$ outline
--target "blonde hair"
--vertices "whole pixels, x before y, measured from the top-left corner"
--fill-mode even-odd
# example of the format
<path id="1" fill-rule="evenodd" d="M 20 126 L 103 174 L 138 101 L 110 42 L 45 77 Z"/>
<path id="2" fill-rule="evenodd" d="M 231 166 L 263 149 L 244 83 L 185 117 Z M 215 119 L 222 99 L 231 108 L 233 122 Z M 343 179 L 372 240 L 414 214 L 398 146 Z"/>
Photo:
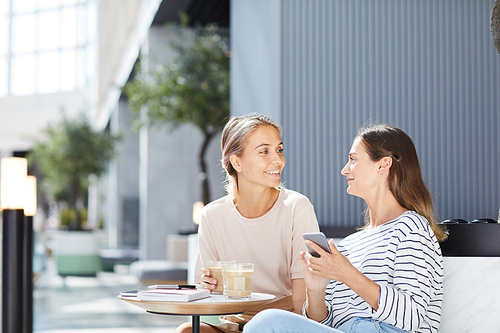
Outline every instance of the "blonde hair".
<path id="1" fill-rule="evenodd" d="M 232 194 L 235 199 L 238 195 L 238 176 L 236 171 L 230 161 L 230 155 L 242 156 L 248 137 L 260 126 L 272 126 L 279 132 L 280 138 L 282 134 L 282 129 L 276 122 L 265 116 L 256 114 L 251 114 L 246 116 L 236 116 L 231 118 L 225 126 L 222 132 L 221 144 L 222 158 L 221 163 L 226 173 L 225 189 L 227 194 Z"/>
<path id="2" fill-rule="evenodd" d="M 425 217 L 428 221 L 438 241 L 444 241 L 447 237 L 446 231 L 437 224 L 433 202 L 429 191 L 421 175 L 421 171 L 415 147 L 410 137 L 403 131 L 396 127 L 388 125 L 369 125 L 359 130 L 356 137 L 360 139 L 372 161 L 378 161 L 385 157 L 391 157 L 393 162 L 389 172 L 388 181 L 389 189 L 400 205 L 407 209 L 412 210 Z M 369 223 L 370 218 L 368 210 L 364 220 Z"/>

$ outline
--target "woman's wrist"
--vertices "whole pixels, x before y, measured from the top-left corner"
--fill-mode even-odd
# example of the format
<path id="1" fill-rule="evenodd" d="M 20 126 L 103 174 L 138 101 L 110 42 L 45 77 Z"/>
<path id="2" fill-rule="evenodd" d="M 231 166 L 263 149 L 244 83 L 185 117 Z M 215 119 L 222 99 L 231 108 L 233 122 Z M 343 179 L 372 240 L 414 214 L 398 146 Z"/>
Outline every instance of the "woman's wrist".
<path id="1" fill-rule="evenodd" d="M 325 294 L 324 290 L 315 289 L 317 290 L 307 290 L 306 295 L 305 311 L 305 315 L 309 318 L 318 322 L 322 322 L 328 315 L 328 311 L 325 302 Z"/>
<path id="2" fill-rule="evenodd" d="M 306 301 L 310 303 L 312 302 L 313 303 L 318 301 L 324 302 L 325 296 L 325 288 L 315 289 L 313 290 L 306 288 Z"/>

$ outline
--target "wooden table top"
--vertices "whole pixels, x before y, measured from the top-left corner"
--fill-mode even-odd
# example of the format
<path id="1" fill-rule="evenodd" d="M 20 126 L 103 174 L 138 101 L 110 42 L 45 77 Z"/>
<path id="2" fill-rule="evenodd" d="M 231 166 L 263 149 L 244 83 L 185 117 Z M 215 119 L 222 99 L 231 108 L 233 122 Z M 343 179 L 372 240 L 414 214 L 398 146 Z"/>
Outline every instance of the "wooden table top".
<path id="1" fill-rule="evenodd" d="M 228 299 L 221 295 L 211 295 L 210 297 L 188 302 L 147 301 L 139 299 L 135 297 L 120 297 L 118 298 L 126 302 L 142 308 L 150 312 L 181 315 L 215 315 L 241 313 L 247 311 L 256 306 L 266 304 L 277 298 L 273 295 L 261 293 L 252 293 L 251 297 L 247 299 Z"/>

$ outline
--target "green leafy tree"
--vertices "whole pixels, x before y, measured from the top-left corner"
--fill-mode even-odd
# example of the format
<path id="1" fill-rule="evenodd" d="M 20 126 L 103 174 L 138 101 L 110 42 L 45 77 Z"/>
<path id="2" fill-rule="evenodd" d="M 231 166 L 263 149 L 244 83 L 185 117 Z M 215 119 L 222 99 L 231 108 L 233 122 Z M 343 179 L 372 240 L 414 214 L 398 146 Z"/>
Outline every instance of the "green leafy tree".
<path id="1" fill-rule="evenodd" d="M 105 132 L 94 131 L 85 116 L 81 115 L 77 119 L 71 120 L 64 117 L 60 123 L 49 125 L 44 131 L 48 140 L 41 140 L 37 141 L 28 156 L 30 163 L 36 163 L 43 176 L 42 187 L 56 202 L 65 202 L 72 213 L 71 229 L 81 229 L 82 216 L 77 208 L 77 204 L 80 200 L 86 208 L 89 180 L 89 176 L 93 174 L 99 177 L 106 171 L 108 163 L 117 156 L 115 146 L 120 139 L 120 135 L 111 135 Z"/>
<path id="2" fill-rule="evenodd" d="M 177 39 L 169 44 L 178 55 L 168 63 L 151 65 L 155 69 L 145 70 L 138 65 L 135 77 L 125 85 L 124 92 L 129 96 L 129 106 L 135 115 L 135 121 L 138 126 L 144 126 L 168 123 L 173 130 L 184 124 L 192 124 L 202 132 L 203 138 L 198 158 L 202 182 L 202 199 L 205 204 L 210 201 L 209 183 L 205 155 L 210 142 L 217 133 L 221 131 L 229 115 L 229 61 L 227 43 L 227 38 L 218 31 L 218 27 L 214 24 L 210 24 L 205 27 L 189 28 L 177 25 L 170 25 L 166 28 L 176 33 Z M 185 15 L 180 21 L 187 21 Z"/>

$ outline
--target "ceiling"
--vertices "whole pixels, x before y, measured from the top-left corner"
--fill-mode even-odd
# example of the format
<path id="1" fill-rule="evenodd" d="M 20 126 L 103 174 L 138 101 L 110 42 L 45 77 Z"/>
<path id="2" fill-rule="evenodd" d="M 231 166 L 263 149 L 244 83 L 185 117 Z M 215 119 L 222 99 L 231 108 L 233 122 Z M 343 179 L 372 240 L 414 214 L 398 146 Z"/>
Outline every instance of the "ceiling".
<path id="1" fill-rule="evenodd" d="M 163 0 L 153 21 L 153 25 L 162 25 L 168 22 L 179 21 L 178 11 L 184 11 L 189 15 L 191 24 L 204 24 L 217 22 L 222 27 L 229 27 L 230 0 Z"/>

